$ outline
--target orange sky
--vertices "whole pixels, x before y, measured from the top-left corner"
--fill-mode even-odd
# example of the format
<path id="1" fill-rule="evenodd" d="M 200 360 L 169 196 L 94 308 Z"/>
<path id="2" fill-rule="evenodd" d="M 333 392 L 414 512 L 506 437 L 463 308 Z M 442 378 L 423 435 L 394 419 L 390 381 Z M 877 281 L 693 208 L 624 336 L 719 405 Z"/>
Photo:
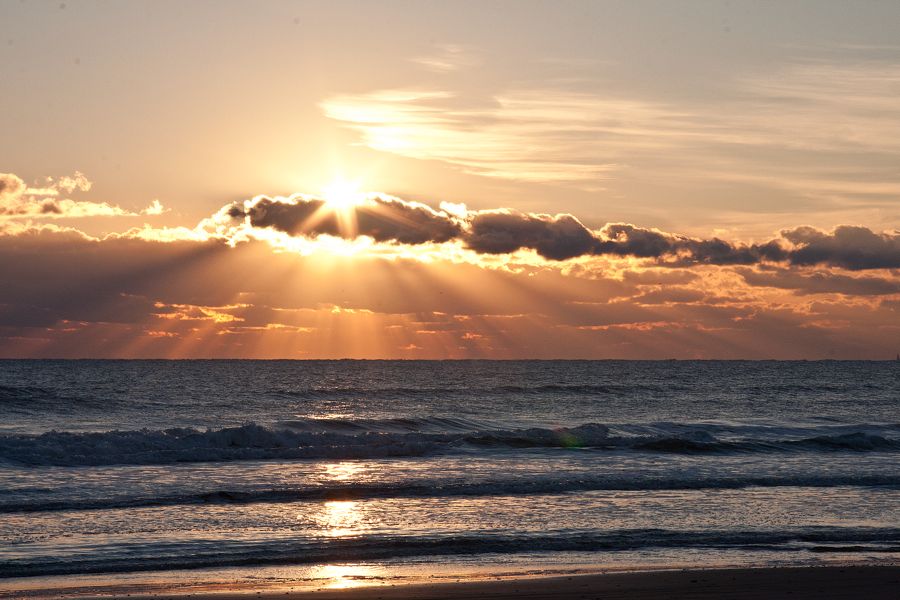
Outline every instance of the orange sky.
<path id="1" fill-rule="evenodd" d="M 900 83 L 900 6 L 876 1 L 851 11 L 846 3 L 676 5 L 665 2 L 477 3 L 462 11 L 425 1 L 412 10 L 404 3 L 160 3 L 10 4 L 0 103 L 0 172 L 0 357 L 516 358 L 892 358 L 900 349 L 900 111 L 896 99 Z"/>

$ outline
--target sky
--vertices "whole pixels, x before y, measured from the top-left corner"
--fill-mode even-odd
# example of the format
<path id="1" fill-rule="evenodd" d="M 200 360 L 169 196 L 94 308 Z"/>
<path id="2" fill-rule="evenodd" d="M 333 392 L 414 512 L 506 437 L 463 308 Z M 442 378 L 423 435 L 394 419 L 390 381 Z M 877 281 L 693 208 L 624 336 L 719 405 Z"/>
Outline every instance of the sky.
<path id="1" fill-rule="evenodd" d="M 900 4 L 894 1 L 498 2 L 226 2 L 0 0 L 0 227 L 0 357 L 365 358 L 889 359 L 900 351 Z"/>

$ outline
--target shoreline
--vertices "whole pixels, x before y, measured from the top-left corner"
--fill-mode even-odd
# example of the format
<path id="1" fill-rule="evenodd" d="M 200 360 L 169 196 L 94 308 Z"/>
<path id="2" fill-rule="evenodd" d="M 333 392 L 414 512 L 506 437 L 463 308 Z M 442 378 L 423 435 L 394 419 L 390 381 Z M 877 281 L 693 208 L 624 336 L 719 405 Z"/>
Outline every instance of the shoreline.
<path id="1" fill-rule="evenodd" d="M 151 600 L 197 598 L 205 600 L 245 600 L 250 597 L 265 600 L 474 600 L 479 598 L 549 600 L 554 599 L 653 600 L 666 598 L 729 599 L 737 600 L 798 599 L 900 599 L 900 564 L 886 565 L 835 565 L 685 568 L 609 571 L 563 575 L 518 575 L 510 577 L 474 577 L 462 575 L 454 580 L 430 581 L 426 578 L 408 582 L 385 580 L 378 583 L 349 581 L 342 587 L 298 585 L 258 586 L 225 582 L 201 587 L 187 586 L 152 590 L 142 586 L 119 586 L 111 578 L 109 586 L 35 588 L 20 591 L 8 590 L 0 591 L 0 598 L 76 598 L 80 600 L 105 600 L 128 597 L 134 600 Z"/>
<path id="2" fill-rule="evenodd" d="M 228 591 L 192 594 L 207 600 L 246 600 L 249 596 L 267 600 L 283 599 L 294 600 L 318 599 L 349 600 L 475 600 L 480 598 L 548 600 L 601 598 L 605 600 L 654 600 L 666 598 L 727 598 L 737 600 L 801 599 L 874 600 L 900 599 L 900 566 L 873 566 L 835 567 L 766 567 L 762 568 L 673 570 L 575 575 L 563 577 L 541 577 L 449 583 L 368 586 L 307 591 Z M 161 596 L 131 596 L 138 600 L 160 600 Z"/>

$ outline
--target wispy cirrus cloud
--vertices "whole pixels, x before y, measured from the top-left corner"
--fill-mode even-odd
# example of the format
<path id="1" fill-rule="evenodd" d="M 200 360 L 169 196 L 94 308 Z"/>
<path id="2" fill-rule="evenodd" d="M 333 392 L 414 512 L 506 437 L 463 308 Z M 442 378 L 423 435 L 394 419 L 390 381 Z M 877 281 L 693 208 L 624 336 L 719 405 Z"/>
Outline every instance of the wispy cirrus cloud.
<path id="1" fill-rule="evenodd" d="M 895 166 L 900 158 L 900 105 L 895 101 L 900 80 L 900 60 L 895 53 L 886 56 L 798 58 L 774 70 L 752 73 L 736 73 L 713 84 L 715 101 L 693 96 L 659 98 L 623 88 L 610 89 L 601 79 L 556 80 L 548 75 L 543 81 L 496 82 L 497 92 L 473 94 L 461 84 L 374 91 L 330 96 L 320 103 L 325 116 L 359 133 L 362 142 L 371 148 L 412 158 L 442 161 L 474 174 L 523 182 L 556 183 L 591 190 L 607 188 L 611 181 L 664 181 L 668 185 L 702 186 L 711 182 L 773 190 L 794 197 L 803 197 L 837 213 L 843 208 L 888 210 L 900 191 L 900 176 Z"/>
<path id="2" fill-rule="evenodd" d="M 657 145 L 659 141 L 643 134 L 647 121 L 672 117 L 669 113 L 640 102 L 602 101 L 584 94 L 533 90 L 518 91 L 479 100 L 471 101 L 453 92 L 438 90 L 388 90 L 356 95 L 344 95 L 326 99 L 321 106 L 326 115 L 359 132 L 365 144 L 372 148 L 418 159 L 445 161 L 474 174 L 525 181 L 548 182 L 578 182 L 583 185 L 593 185 L 619 166 L 615 163 L 623 154 L 608 140 L 628 137 L 630 145 Z"/>
<path id="3" fill-rule="evenodd" d="M 900 59 L 876 60 L 849 59 L 839 62 L 823 59 L 798 60 L 784 66 L 776 72 L 739 77 L 736 88 L 746 94 L 745 103 L 752 103 L 755 110 L 737 119 L 736 127 L 746 130 L 755 129 L 762 143 L 767 139 L 774 139 L 790 147 L 837 151 L 864 150 L 872 152 L 900 150 L 900 110 L 896 98 L 900 84 Z"/>
<path id="4" fill-rule="evenodd" d="M 476 52 L 471 48 L 457 44 L 438 44 L 433 52 L 411 59 L 412 62 L 430 71 L 438 73 L 449 73 L 479 65 L 481 61 Z"/>

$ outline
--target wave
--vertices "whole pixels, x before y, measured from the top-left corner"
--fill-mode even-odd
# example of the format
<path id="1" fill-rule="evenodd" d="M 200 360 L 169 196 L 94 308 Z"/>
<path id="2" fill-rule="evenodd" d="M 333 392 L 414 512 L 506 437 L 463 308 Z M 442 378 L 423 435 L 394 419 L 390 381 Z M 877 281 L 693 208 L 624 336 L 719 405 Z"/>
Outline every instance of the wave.
<path id="1" fill-rule="evenodd" d="M 500 446 L 509 448 L 540 447 L 601 446 L 607 438 L 608 428 L 598 424 L 588 424 L 573 428 L 504 430 L 457 433 L 426 433 L 420 432 L 384 433 L 367 430 L 352 433 L 298 430 L 294 428 L 268 428 L 255 423 L 242 426 L 202 431 L 190 428 L 158 430 L 114 431 L 81 433 L 53 431 L 38 435 L 0 435 L 0 460 L 24 465 L 43 466 L 93 466 L 119 464 L 164 464 L 180 462 L 207 462 L 245 460 L 324 458 L 333 459 L 411 457 L 450 451 L 467 446 Z"/>
<path id="2" fill-rule="evenodd" d="M 597 531 L 562 530 L 512 534 L 488 532 L 434 535 L 362 535 L 345 538 L 301 537 L 248 541 L 214 539 L 168 540 L 163 544 L 142 543 L 122 544 L 67 556 L 65 560 L 42 558 L 0 562 L 0 577 L 127 572 L 218 567 L 284 564 L 303 564 L 385 559 L 412 556 L 438 556 L 548 552 L 605 552 L 670 548 L 763 550 L 792 552 L 803 551 L 815 552 L 832 551 L 898 552 L 900 548 L 900 528 L 852 528 L 813 527 L 771 531 L 628 529 Z"/>
<path id="3" fill-rule="evenodd" d="M 562 477 L 558 476 L 523 479 L 494 478 L 490 482 L 436 481 L 429 480 L 400 483 L 366 484 L 354 483 L 307 486 L 240 489 L 202 489 L 167 495 L 112 495 L 103 497 L 54 499 L 45 497 L 44 489 L 31 490 L 17 489 L 17 497 L 0 500 L 0 513 L 51 512 L 212 504 L 268 504 L 319 501 L 363 500 L 393 498 L 436 498 L 494 496 L 519 496 L 579 492 L 612 491 L 720 490 L 759 487 L 775 488 L 784 487 L 828 488 L 843 486 L 900 488 L 900 474 L 862 475 L 763 475 L 711 476 L 680 474 L 676 476 L 640 476 L 629 474 L 615 475 Z"/>
<path id="4" fill-rule="evenodd" d="M 436 416 L 428 416 L 416 418 L 405 418 L 401 417 L 384 419 L 364 418 L 353 419 L 347 418 L 300 418 L 275 422 L 274 427 L 299 431 L 318 432 L 330 431 L 337 432 L 376 432 L 380 433 L 403 432 L 443 433 L 456 432 L 469 432 L 487 429 L 492 426 L 484 422 L 463 418 Z"/>
<path id="5" fill-rule="evenodd" d="M 875 451 L 900 451 L 900 440 L 887 438 L 863 432 L 854 432 L 840 435 L 826 435 L 794 440 L 762 440 L 720 441 L 711 436 L 707 439 L 698 439 L 687 437 L 666 437 L 633 443 L 632 447 L 636 449 L 662 452 L 681 453 L 750 452 L 774 452 L 794 450 L 825 451 L 854 451 L 858 452 Z"/>
<path id="6" fill-rule="evenodd" d="M 900 439 L 884 437 L 883 432 L 896 430 L 896 426 L 879 427 L 876 431 L 847 431 L 846 427 L 834 428 L 826 434 L 795 439 L 773 438 L 745 438 L 719 439 L 701 425 L 691 428 L 676 426 L 674 431 L 665 427 L 645 428 L 646 435 L 611 435 L 609 427 L 594 422 L 573 427 L 469 430 L 476 423 L 459 420 L 431 418 L 416 420 L 395 419 L 377 422 L 334 420 L 318 425 L 312 420 L 291 421 L 272 427 L 254 424 L 201 431 L 193 428 L 94 432 L 68 432 L 52 431 L 38 435 L 17 434 L 0 436 L 0 463 L 29 466 L 95 466 L 121 464 L 159 464 L 253 460 L 344 459 L 411 457 L 449 453 L 520 449 L 581 449 L 599 451 L 632 451 L 689 454 L 701 453 L 812 452 L 837 451 L 872 452 L 900 452 Z"/>
<path id="7" fill-rule="evenodd" d="M 279 387 L 266 390 L 264 394 L 309 399 L 339 398 L 348 397 L 430 397 L 446 395 L 457 395 L 474 396 L 515 394 L 519 395 L 602 395 L 631 394 L 644 392 L 659 393 L 686 391 L 692 389 L 689 385 L 670 383 L 635 383 L 621 384 L 617 383 L 595 384 L 559 384 L 552 384 L 480 386 L 482 387 L 462 386 L 455 387 L 443 386 L 422 386 L 413 387 L 391 386 L 380 387 L 370 386 L 365 387 L 349 386 L 314 386 L 300 389 L 285 387 Z"/>
<path id="8" fill-rule="evenodd" d="M 523 385 L 511 384 L 491 386 L 382 386 L 314 386 L 302 388 L 280 387 L 265 390 L 265 394 L 311 399 L 346 397 L 428 397 L 459 394 L 468 396 L 499 395 L 511 394 L 522 395 L 629 395 L 642 393 L 661 394 L 697 390 L 696 383 L 690 384 L 667 381 L 662 383 L 642 382 L 617 383 L 613 382 L 599 383 L 554 383 Z M 745 393 L 758 395 L 843 392 L 881 390 L 881 385 L 864 382 L 799 382 L 771 382 L 740 385 L 736 388 Z"/>

